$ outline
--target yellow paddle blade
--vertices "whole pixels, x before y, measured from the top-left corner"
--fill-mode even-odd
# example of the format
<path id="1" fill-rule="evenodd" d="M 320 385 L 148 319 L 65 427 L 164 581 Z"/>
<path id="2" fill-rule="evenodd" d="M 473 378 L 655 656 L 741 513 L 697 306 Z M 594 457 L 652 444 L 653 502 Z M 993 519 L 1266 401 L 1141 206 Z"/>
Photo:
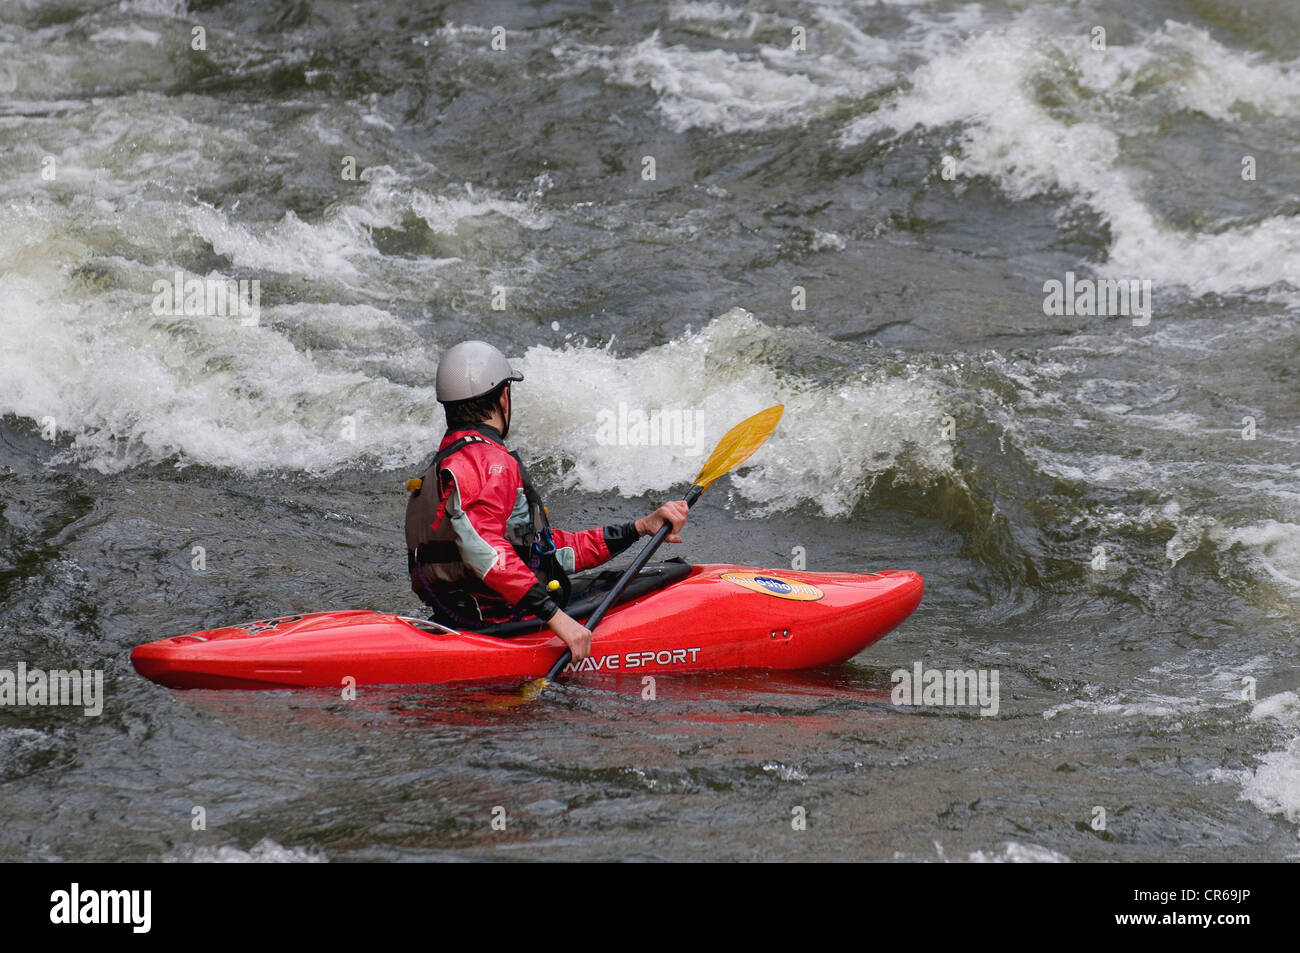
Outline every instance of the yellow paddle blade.
<path id="1" fill-rule="evenodd" d="M 754 415 L 735 426 L 723 436 L 695 479 L 694 484 L 706 489 L 719 478 L 745 461 L 766 441 L 776 427 L 783 413 L 783 405 L 776 405 Z"/>
<path id="2" fill-rule="evenodd" d="M 541 677 L 525 684 L 517 694 L 493 696 L 488 702 L 486 707 L 493 710 L 507 710 L 537 700 L 550 683 L 545 677 Z"/>
<path id="3" fill-rule="evenodd" d="M 550 683 L 544 676 L 527 683 L 521 691 L 521 700 L 526 702 L 536 700 Z"/>

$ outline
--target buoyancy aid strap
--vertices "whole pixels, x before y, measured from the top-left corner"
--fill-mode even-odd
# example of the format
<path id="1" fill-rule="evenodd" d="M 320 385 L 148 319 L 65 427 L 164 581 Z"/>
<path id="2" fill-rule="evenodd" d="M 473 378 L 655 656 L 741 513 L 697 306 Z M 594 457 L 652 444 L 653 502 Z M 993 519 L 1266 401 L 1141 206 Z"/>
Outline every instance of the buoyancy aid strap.
<path id="1" fill-rule="evenodd" d="M 536 546 L 539 553 L 546 554 L 554 552 L 555 546 L 550 530 L 548 514 L 539 494 L 530 480 L 525 466 L 517 453 L 511 452 L 511 455 L 519 466 L 521 478 L 526 500 L 529 506 L 532 538 L 530 544 Z"/>
<path id="2" fill-rule="evenodd" d="M 556 548 L 549 524 L 549 516 L 540 496 L 528 476 L 526 468 L 517 454 L 512 452 L 511 456 L 515 459 L 519 467 L 526 500 L 529 505 L 531 521 L 531 550 L 534 557 L 533 566 L 534 571 L 546 586 L 554 601 L 561 607 L 566 606 L 571 590 L 571 581 L 556 555 Z"/>
<path id="3" fill-rule="evenodd" d="M 437 485 L 439 496 L 441 496 L 443 489 L 441 477 L 442 463 L 449 457 L 472 443 L 488 443 L 489 441 L 479 436 L 469 435 L 459 439 L 436 453 L 428 469 L 433 472 Z"/>

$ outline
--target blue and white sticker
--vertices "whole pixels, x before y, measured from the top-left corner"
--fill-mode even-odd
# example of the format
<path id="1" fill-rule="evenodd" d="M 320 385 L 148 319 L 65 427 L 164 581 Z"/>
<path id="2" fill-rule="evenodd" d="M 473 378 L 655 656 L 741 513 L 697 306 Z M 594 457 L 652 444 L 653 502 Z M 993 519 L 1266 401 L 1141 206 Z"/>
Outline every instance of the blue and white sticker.
<path id="1" fill-rule="evenodd" d="M 816 586 L 803 582 L 774 575 L 749 572 L 723 573 L 720 578 L 749 590 L 780 598 L 798 601 L 815 601 L 824 597 L 824 592 Z"/>

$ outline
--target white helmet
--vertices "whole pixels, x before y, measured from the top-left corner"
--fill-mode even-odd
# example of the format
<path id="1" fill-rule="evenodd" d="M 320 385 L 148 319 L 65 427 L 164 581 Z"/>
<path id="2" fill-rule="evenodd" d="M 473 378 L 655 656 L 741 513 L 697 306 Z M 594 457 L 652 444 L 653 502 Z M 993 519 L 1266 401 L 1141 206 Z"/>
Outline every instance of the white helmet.
<path id="1" fill-rule="evenodd" d="M 499 350 L 483 341 L 471 340 L 457 344 L 446 351 L 441 358 L 436 372 L 436 398 L 443 403 L 461 401 L 488 394 L 507 381 L 523 381 L 523 375 L 517 373 Z"/>

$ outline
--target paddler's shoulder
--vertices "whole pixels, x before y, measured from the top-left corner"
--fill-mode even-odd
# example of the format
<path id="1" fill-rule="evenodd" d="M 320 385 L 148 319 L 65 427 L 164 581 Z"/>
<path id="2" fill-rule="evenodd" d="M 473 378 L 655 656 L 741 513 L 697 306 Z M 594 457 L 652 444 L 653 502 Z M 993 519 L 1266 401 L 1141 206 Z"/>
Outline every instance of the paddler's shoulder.
<path id="1" fill-rule="evenodd" d="M 450 431 L 445 435 L 439 446 L 441 450 L 463 439 L 468 441 L 463 451 L 497 451 L 508 456 L 510 452 L 506 446 L 499 432 L 487 425 L 482 425 L 477 427 Z"/>
<path id="2" fill-rule="evenodd" d="M 443 467 L 458 475 L 467 464 L 479 470 L 484 479 L 504 473 L 518 473 L 518 463 L 493 427 L 470 428 L 449 432 L 440 445 L 440 450 L 468 437 L 469 441 L 458 451 L 444 460 Z M 460 467 L 454 466 L 458 462 L 462 463 Z"/>

